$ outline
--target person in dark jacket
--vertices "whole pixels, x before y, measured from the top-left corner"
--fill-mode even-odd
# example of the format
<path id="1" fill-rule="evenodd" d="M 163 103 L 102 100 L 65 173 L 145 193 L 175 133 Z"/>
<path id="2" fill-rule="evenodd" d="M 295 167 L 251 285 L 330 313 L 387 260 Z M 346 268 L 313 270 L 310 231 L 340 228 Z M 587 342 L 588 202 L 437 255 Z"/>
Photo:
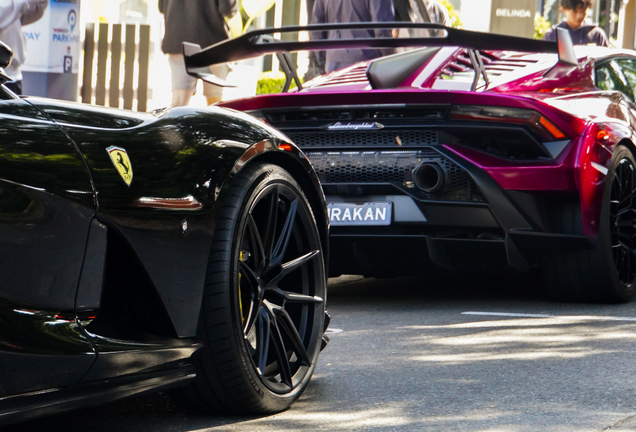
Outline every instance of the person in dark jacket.
<path id="1" fill-rule="evenodd" d="M 594 24 L 586 24 L 585 19 L 589 10 L 592 6 L 592 0 L 560 0 L 560 8 L 564 16 L 564 20 L 547 31 L 542 39 L 556 42 L 556 28 L 563 28 L 569 31 L 573 44 L 578 45 L 595 44 L 599 46 L 608 46 L 608 39 L 603 29 Z"/>
<path id="2" fill-rule="evenodd" d="M 229 38 L 227 26 L 224 18 L 230 18 L 235 15 L 238 9 L 237 0 L 159 0 L 159 9 L 165 18 L 165 33 L 162 45 L 162 51 L 168 55 L 172 77 L 172 106 L 183 106 L 188 104 L 192 96 L 196 91 L 197 79 L 187 75 L 183 57 L 182 42 L 189 42 L 198 44 L 203 48 Z M 209 105 L 222 100 L 222 88 L 208 83 L 204 83 L 204 94 Z M 229 69 L 226 64 L 211 66 L 212 73 L 222 79 L 226 79 Z"/>
<path id="3" fill-rule="evenodd" d="M 392 0 L 315 0 L 311 22 L 316 24 L 362 22 L 391 22 L 395 19 Z M 325 71 L 328 72 L 348 66 L 358 62 L 373 59 L 394 52 L 390 50 L 382 50 L 370 49 L 366 50 L 356 49 L 349 49 L 345 50 L 331 50 L 326 53 L 326 59 L 323 52 L 320 53 L 321 57 L 319 62 L 325 65 Z M 335 30 L 322 33 L 318 38 L 327 39 L 352 39 L 356 38 L 391 37 L 391 29 L 380 29 L 378 30 Z"/>
<path id="4" fill-rule="evenodd" d="M 412 22 L 417 23 L 427 23 L 440 24 L 449 27 L 453 25 L 447 8 L 436 0 L 393 0 L 396 21 Z M 422 37 L 443 36 L 442 31 L 434 32 L 422 29 L 401 29 L 393 34 L 398 37 Z"/>
<path id="5" fill-rule="evenodd" d="M 310 80 L 317 76 L 321 75 L 325 73 L 324 68 L 324 63 L 322 64 L 319 63 L 319 53 L 310 50 L 309 54 L 309 60 L 308 69 L 303 78 L 305 82 Z M 306 8 L 307 16 L 311 18 L 315 1 L 316 0 L 306 0 L 305 3 Z"/>

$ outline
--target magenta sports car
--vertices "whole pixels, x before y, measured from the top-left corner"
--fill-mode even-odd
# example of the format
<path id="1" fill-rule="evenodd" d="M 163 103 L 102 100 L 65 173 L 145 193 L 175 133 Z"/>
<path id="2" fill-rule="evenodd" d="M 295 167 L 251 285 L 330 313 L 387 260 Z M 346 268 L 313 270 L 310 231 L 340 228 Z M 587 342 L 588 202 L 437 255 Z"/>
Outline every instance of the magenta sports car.
<path id="1" fill-rule="evenodd" d="M 395 23 L 370 23 L 259 30 L 205 49 L 185 44 L 186 64 L 192 75 L 216 81 L 205 72 L 208 65 L 272 52 L 277 54 L 288 75 L 286 91 L 295 80 L 298 87 L 284 93 L 226 102 L 222 106 L 248 112 L 282 131 L 305 152 L 318 174 L 328 203 L 331 228 L 330 275 L 345 273 L 382 276 L 411 271 L 430 272 L 435 266 L 455 271 L 542 270 L 549 292 L 556 298 L 569 301 L 621 302 L 636 295 L 636 105 L 636 52 L 588 46 L 573 46 L 567 32 L 559 33 L 558 43 L 458 30 L 435 25 L 405 25 L 429 29 L 433 37 L 413 38 L 288 41 L 273 39 L 274 32 L 321 31 L 346 28 L 382 28 Z M 301 85 L 289 63 L 288 51 L 408 47 L 407 50 L 325 74 Z"/>

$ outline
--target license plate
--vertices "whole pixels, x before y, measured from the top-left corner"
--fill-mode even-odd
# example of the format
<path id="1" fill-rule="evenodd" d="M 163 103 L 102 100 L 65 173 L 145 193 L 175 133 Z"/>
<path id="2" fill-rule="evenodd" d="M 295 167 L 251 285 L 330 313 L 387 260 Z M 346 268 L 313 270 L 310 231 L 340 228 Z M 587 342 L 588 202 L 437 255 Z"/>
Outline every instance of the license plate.
<path id="1" fill-rule="evenodd" d="M 376 203 L 365 203 L 361 204 L 345 203 L 328 203 L 328 209 L 329 219 L 332 226 L 334 225 L 338 226 L 347 225 L 352 226 L 356 225 L 369 226 L 390 225 L 392 217 L 392 202 L 378 202 Z"/>

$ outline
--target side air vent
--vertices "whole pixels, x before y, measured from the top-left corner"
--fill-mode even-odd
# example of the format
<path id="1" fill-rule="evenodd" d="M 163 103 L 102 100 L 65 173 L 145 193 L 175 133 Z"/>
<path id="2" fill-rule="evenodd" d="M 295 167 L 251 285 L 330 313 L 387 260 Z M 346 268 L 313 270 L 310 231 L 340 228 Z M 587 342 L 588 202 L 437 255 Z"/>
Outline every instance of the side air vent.
<path id="1" fill-rule="evenodd" d="M 176 334 L 167 311 L 151 280 L 132 249 L 122 237 L 113 230 L 109 230 L 107 236 L 107 248 L 104 283 L 100 308 L 95 319 L 86 327 L 89 332 L 105 337 L 122 340 L 145 342 L 151 341 L 155 337 L 164 337 L 175 338 Z"/>

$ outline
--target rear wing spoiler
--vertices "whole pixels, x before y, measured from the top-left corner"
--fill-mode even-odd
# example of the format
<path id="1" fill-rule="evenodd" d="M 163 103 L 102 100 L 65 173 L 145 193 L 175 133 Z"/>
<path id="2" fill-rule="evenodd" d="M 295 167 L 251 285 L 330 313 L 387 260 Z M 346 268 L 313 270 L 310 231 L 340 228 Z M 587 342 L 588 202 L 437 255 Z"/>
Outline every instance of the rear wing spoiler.
<path id="1" fill-rule="evenodd" d="M 279 28 L 269 28 L 250 31 L 236 38 L 223 41 L 202 49 L 199 45 L 184 42 L 183 47 L 186 69 L 190 75 L 218 85 L 228 85 L 210 73 L 209 66 L 256 57 L 266 54 L 278 54 L 280 62 L 285 74 L 291 65 L 285 57 L 286 53 L 297 51 L 317 51 L 339 49 L 376 49 L 456 46 L 468 49 L 478 74 L 486 74 L 477 51 L 483 50 L 502 51 L 514 51 L 559 54 L 559 65 L 576 66 L 578 63 L 568 30 L 557 28 L 557 42 L 539 40 L 503 35 L 463 30 L 430 23 L 388 22 L 378 23 L 354 23 L 324 24 L 301 26 L 287 26 Z M 430 30 L 438 35 L 428 37 L 390 38 L 363 38 L 331 40 L 327 39 L 311 39 L 307 41 L 295 41 L 285 40 L 287 35 L 301 32 L 320 33 L 332 30 L 346 30 L 411 29 L 423 29 Z"/>

